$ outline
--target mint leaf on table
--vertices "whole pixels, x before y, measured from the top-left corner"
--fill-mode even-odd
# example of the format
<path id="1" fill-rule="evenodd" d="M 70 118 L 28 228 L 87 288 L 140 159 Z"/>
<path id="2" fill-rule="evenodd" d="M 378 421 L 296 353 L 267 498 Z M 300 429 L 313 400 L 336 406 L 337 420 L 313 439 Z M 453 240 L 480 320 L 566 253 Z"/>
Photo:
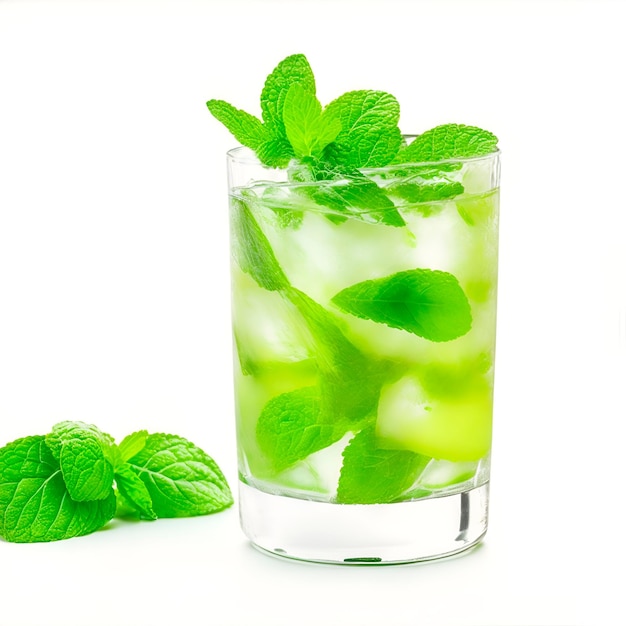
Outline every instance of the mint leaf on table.
<path id="1" fill-rule="evenodd" d="M 470 330 L 472 321 L 471 309 L 466 296 L 456 278 L 452 274 L 438 270 L 414 269 L 400 272 L 383 278 L 364 281 L 351 286 L 341 291 L 332 298 L 332 302 L 345 312 L 415 334 L 426 339 L 437 342 L 450 341 L 463 335 Z"/>
<path id="2" fill-rule="evenodd" d="M 152 500 L 152 508 L 157 517 L 180 517 L 202 515 L 218 512 L 232 505 L 233 501 L 232 495 L 225 478 L 214 460 L 202 450 L 189 441 L 179 436 L 166 434 L 149 434 L 140 452 L 129 459 L 128 464 L 144 483 Z"/>
<path id="3" fill-rule="evenodd" d="M 110 497 L 114 477 L 115 443 L 112 437 L 102 432 L 95 426 L 81 422 L 65 421 L 55 425 L 50 434 L 46 436 L 46 443 L 55 459 L 59 462 L 65 484 L 70 495 L 75 501 L 87 501 L 98 500 Z"/>
<path id="4" fill-rule="evenodd" d="M 131 458 L 140 452 L 145 445 L 148 434 L 148 430 L 139 430 L 125 437 L 118 446 L 119 457 L 122 463 L 126 463 Z"/>
<path id="5" fill-rule="evenodd" d="M 142 519 L 154 520 L 158 518 L 152 507 L 152 499 L 148 490 L 145 484 L 134 470 L 131 464 L 124 463 L 116 469 L 115 477 L 117 489 L 122 498 L 123 502 L 129 510 L 135 512 Z"/>
<path id="6" fill-rule="evenodd" d="M 494 152 L 497 148 L 498 138 L 492 133 L 477 127 L 455 124 L 445 124 L 429 130 L 418 136 L 408 145 L 399 151 L 393 162 L 398 163 L 418 163 L 458 158 L 465 158 L 478 157 Z"/>
<path id="7" fill-rule="evenodd" d="M 233 253 L 238 264 L 242 271 L 250 275 L 261 287 L 270 291 L 284 290 L 289 284 L 287 279 L 275 256 L 271 246 L 253 215 L 246 201 L 239 198 L 231 198 L 231 218 L 232 246 Z"/>
<path id="8" fill-rule="evenodd" d="M 208 514 L 232 505 L 232 496 L 225 478 L 213 460 L 195 445 L 184 439 L 173 435 L 148 435 L 147 431 L 139 431 L 125 438 L 118 448 L 112 437 L 90 424 L 66 421 L 55 425 L 49 435 L 21 438 L 0 449 L 0 537 L 13 542 L 36 542 L 60 540 L 88 534 L 101 528 L 118 513 L 137 515 L 144 519 L 150 519 Z M 113 478 L 117 489 L 113 489 Z"/>
<path id="9" fill-rule="evenodd" d="M 320 419 L 321 405 L 320 390 L 316 387 L 305 387 L 276 396 L 269 401 L 262 410 L 257 423 L 257 440 L 262 451 L 271 461 L 276 470 L 280 471 L 339 440 L 345 431 L 338 430 L 333 424 Z"/>
<path id="10" fill-rule="evenodd" d="M 44 436 L 33 436 L 17 440 L 0 449 L 0 536 L 11 542 L 43 542 L 59 540 L 88 534 L 104 526 L 115 515 L 116 503 L 113 489 L 109 488 L 108 496 L 100 500 L 80 502 L 72 498 L 64 482 L 60 464 L 48 447 Z"/>
<path id="11" fill-rule="evenodd" d="M 391 95 L 382 91 L 366 90 L 346 92 L 327 106 L 326 113 L 335 115 L 341 122 L 341 130 L 334 142 L 327 148 L 325 156 L 329 162 L 355 168 L 373 168 L 385 166 L 393 159 L 401 145 L 401 133 L 398 127 L 400 109 L 397 100 Z"/>
<path id="12" fill-rule="evenodd" d="M 343 464 L 341 470 L 336 498 L 338 503 L 347 504 L 365 504 L 390 503 L 397 499 L 414 484 L 416 479 L 429 462 L 430 458 L 410 451 L 381 448 L 375 433 L 375 428 L 371 426 L 358 433 L 350 442 L 343 452 Z"/>

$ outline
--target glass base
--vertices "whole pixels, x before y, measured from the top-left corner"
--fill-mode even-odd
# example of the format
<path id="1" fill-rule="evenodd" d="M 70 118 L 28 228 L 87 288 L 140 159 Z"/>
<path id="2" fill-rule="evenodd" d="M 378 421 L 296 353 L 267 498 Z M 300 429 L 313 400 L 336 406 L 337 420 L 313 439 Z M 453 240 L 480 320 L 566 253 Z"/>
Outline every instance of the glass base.
<path id="1" fill-rule="evenodd" d="M 242 529 L 255 546 L 276 555 L 299 560 L 349 565 L 398 564 L 429 560 L 451 556 L 476 545 L 486 533 L 489 492 L 488 483 L 461 493 L 399 503 L 366 505 L 348 504 L 336 504 L 293 498 L 265 493 L 241 482 L 239 486 L 240 513 Z"/>

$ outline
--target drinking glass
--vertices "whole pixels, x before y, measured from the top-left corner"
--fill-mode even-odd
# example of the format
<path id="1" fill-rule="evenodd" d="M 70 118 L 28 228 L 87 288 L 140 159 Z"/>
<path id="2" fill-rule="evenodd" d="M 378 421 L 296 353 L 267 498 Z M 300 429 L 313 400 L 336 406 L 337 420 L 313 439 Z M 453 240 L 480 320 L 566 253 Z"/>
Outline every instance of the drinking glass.
<path id="1" fill-rule="evenodd" d="M 400 563 L 431 559 L 458 553 L 478 543 L 487 530 L 495 348 L 499 191 L 499 152 L 475 158 L 395 165 L 355 172 L 354 176 L 319 176 L 305 163 L 293 163 L 286 169 L 265 168 L 248 148 L 237 148 L 228 153 L 231 225 L 234 380 L 239 470 L 239 501 L 242 529 L 256 547 L 274 554 L 311 561 L 349 564 Z"/>

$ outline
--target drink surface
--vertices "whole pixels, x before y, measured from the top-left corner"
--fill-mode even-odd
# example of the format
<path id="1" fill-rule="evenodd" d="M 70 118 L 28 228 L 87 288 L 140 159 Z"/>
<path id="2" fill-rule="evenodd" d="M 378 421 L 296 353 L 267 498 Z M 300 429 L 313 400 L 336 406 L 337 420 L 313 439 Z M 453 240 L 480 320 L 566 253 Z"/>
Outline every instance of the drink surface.
<path id="1" fill-rule="evenodd" d="M 491 437 L 497 272 L 498 190 L 494 183 L 492 158 L 468 162 L 444 179 L 463 181 L 463 192 L 453 197 L 427 200 L 404 185 L 411 173 L 398 171 L 390 182 L 381 171 L 369 174 L 392 200 L 393 220 L 381 215 L 381 210 L 347 215 L 334 202 L 336 192 L 346 195 L 342 180 L 320 192 L 317 183 L 265 182 L 231 189 L 233 317 L 235 348 L 235 385 L 240 477 L 243 482 L 270 493 L 330 502 L 367 504 L 395 502 L 459 492 L 484 484 L 488 480 Z"/>

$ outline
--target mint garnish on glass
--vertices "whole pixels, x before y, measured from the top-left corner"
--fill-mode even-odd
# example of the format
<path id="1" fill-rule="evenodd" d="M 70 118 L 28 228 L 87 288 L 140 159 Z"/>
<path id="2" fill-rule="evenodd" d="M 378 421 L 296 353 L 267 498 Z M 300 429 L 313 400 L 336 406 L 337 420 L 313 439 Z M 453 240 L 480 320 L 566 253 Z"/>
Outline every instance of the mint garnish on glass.
<path id="1" fill-rule="evenodd" d="M 266 80 L 260 99 L 262 119 L 235 107 L 224 100 L 212 99 L 207 102 L 208 109 L 234 136 L 241 144 L 253 150 L 263 165 L 291 169 L 299 181 L 303 182 L 303 165 L 311 182 L 330 181 L 328 186 L 315 186 L 312 198 L 340 213 L 403 227 L 404 221 L 380 186 L 362 173 L 361 169 L 385 167 L 391 165 L 422 164 L 454 159 L 478 157 L 497 151 L 497 138 L 491 132 L 472 126 L 457 124 L 445 124 L 426 131 L 408 144 L 404 142 L 399 128 L 400 108 L 394 96 L 383 91 L 361 90 L 347 92 L 325 106 L 318 101 L 314 76 L 306 57 L 299 53 L 282 60 Z M 463 192 L 463 186 L 457 181 L 445 179 L 445 170 L 455 170 L 455 163 L 443 167 L 417 168 L 413 173 L 421 179 L 408 188 L 405 181 L 403 190 L 393 190 L 393 180 L 389 184 L 389 195 L 422 198 L 428 201 L 453 197 Z M 329 184 L 341 180 L 341 185 Z"/>
<path id="2" fill-rule="evenodd" d="M 92 425 L 81 422 L 60 422 L 48 435 L 21 438 L 0 449 L 0 536 L 8 541 L 21 543 L 55 541 L 89 534 L 103 527 L 117 514 L 149 519 L 203 515 L 221 511 L 233 503 L 231 492 L 221 471 L 211 457 L 189 441 L 174 435 L 152 434 L 142 431 L 129 435 L 118 446 L 112 437 Z"/>

